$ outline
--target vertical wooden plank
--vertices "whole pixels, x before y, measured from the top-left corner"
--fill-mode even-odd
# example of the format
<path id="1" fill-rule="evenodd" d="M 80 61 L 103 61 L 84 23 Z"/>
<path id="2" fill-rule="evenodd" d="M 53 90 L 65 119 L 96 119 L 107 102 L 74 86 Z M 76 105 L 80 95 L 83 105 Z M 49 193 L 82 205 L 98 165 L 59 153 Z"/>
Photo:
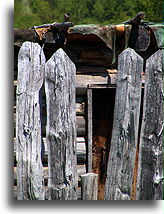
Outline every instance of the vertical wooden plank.
<path id="1" fill-rule="evenodd" d="M 88 134 L 87 139 L 87 170 L 88 174 L 90 172 L 92 172 L 92 133 L 93 129 L 92 124 L 92 89 L 88 88 L 87 91 L 87 110 L 88 108 L 87 117 L 87 122 L 88 120 L 87 127 L 88 130 L 87 131 Z"/>
<path id="2" fill-rule="evenodd" d="M 84 200 L 97 200 L 98 192 L 98 174 L 92 173 L 86 173 L 88 174 L 81 175 L 82 186 L 81 195 L 81 199 Z"/>
<path id="3" fill-rule="evenodd" d="M 139 159 L 137 191 L 137 200 L 162 200 L 163 198 L 163 137 L 163 50 L 159 50 L 148 59 L 146 63 L 145 88 L 144 96 L 143 113 L 140 142 L 139 155 Z"/>
<path id="4" fill-rule="evenodd" d="M 77 200 L 77 169 L 76 134 L 76 112 L 75 89 L 75 77 L 76 69 L 73 63 L 65 53 L 62 49 L 58 49 L 51 58 L 46 64 L 46 69 L 45 86 L 47 106 L 47 122 L 46 135 L 48 147 L 48 156 L 49 178 L 48 182 L 49 196 L 49 200 Z"/>
<path id="5" fill-rule="evenodd" d="M 118 76 L 115 101 L 114 118 L 112 135 L 111 144 L 108 163 L 106 183 L 105 190 L 105 200 L 130 200 L 130 196 L 132 185 L 133 171 L 135 159 L 136 150 L 138 139 L 138 134 L 139 120 L 140 110 L 141 92 L 142 80 L 141 73 L 143 70 L 143 59 L 132 49 L 128 48 L 122 52 L 119 56 L 118 61 Z"/>
<path id="6" fill-rule="evenodd" d="M 40 108 L 39 93 L 43 83 L 45 58 L 40 46 L 35 43 L 25 42 L 22 46 L 19 53 L 18 58 L 18 80 L 17 93 L 16 132 L 17 161 L 17 179 L 18 193 L 17 200 L 44 200 L 43 177 L 43 171 L 41 159 L 41 127 Z"/>

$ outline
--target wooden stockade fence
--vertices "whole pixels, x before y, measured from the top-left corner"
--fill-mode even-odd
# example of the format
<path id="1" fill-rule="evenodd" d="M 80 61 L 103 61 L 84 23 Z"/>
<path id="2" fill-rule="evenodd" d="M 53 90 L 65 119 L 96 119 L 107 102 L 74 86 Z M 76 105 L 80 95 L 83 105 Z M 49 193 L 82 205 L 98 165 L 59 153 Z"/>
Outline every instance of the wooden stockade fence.
<path id="1" fill-rule="evenodd" d="M 141 74 L 143 66 L 143 59 L 139 56 L 131 49 L 127 49 L 119 55 L 118 64 L 118 74 L 116 94 L 114 118 L 110 152 L 109 156 L 107 174 L 105 193 L 105 200 L 131 200 L 132 190 L 135 181 L 134 179 L 136 171 L 138 169 L 137 189 L 135 189 L 135 199 L 142 200 L 155 200 L 163 198 L 163 120 L 163 50 L 158 51 L 147 60 L 146 65 L 146 70 L 144 94 L 143 105 L 143 117 L 140 113 L 141 107 L 141 89 L 142 83 L 141 78 Z M 139 162 L 136 170 L 135 168 L 135 158 L 138 152 L 137 148 L 139 145 Z M 141 132 L 139 129 L 139 117 L 141 117 Z"/>
<path id="2" fill-rule="evenodd" d="M 143 71 L 143 60 L 134 50 L 130 49 L 126 49 L 119 55 L 118 62 L 118 74 L 116 94 L 115 102 L 114 117 L 112 136 L 111 142 L 110 153 L 108 163 L 105 199 L 108 200 L 129 200 L 131 192 L 133 175 L 133 171 L 138 138 L 139 122 L 140 110 L 141 96 L 142 76 L 141 72 Z"/>
<path id="3" fill-rule="evenodd" d="M 30 42 L 25 42 L 20 50 L 18 58 L 18 80 L 17 95 L 16 128 L 16 140 L 17 162 L 17 200 L 44 200 L 43 175 L 43 170 L 41 158 L 41 146 L 42 142 L 41 129 L 41 120 L 40 103 L 39 94 L 43 83 L 44 75 L 45 58 L 41 48 L 38 44 L 28 43 Z"/>
<path id="4" fill-rule="evenodd" d="M 57 199 L 64 200 L 77 200 L 77 188 L 78 184 L 77 173 L 77 161 L 76 138 L 76 111 L 75 88 L 75 78 L 76 70 L 75 66 L 62 49 L 59 49 L 51 58 L 46 64 L 45 81 L 45 87 L 47 107 L 47 124 L 46 135 L 48 146 L 48 161 L 49 175 L 48 186 L 49 194 L 48 199 L 51 200 Z"/>
<path id="5" fill-rule="evenodd" d="M 139 157 L 138 173 L 137 196 L 137 200 L 161 200 L 163 197 L 163 185 L 164 175 L 163 168 L 164 170 L 163 161 L 164 156 L 163 151 L 163 122 L 164 124 L 163 117 L 163 71 L 164 67 L 163 58 L 164 50 L 159 50 L 151 56 L 147 61 L 146 68 L 145 89 L 145 93 L 143 107 L 143 116 L 142 123 L 140 140 Z"/>
<path id="6" fill-rule="evenodd" d="M 100 174 L 92 174 L 92 150 L 93 106 L 92 89 L 88 88 L 87 98 L 88 96 L 87 105 L 88 113 L 86 122 L 87 132 L 82 128 L 81 136 L 86 136 L 86 154 L 75 141 L 81 127 L 78 123 L 76 112 L 77 113 L 75 96 L 77 92 L 76 88 L 77 84 L 76 69 L 74 64 L 62 49 L 57 50 L 52 57 L 46 62 L 42 49 L 37 43 L 25 42 L 20 49 L 18 57 L 18 74 L 16 112 L 16 150 L 17 172 L 17 200 L 75 200 L 79 199 L 86 200 L 97 200 Z M 163 84 L 163 51 L 159 50 L 146 61 L 146 65 L 145 88 L 142 84 L 143 60 L 133 49 L 128 48 L 119 55 L 118 64 L 118 72 L 112 134 L 110 145 L 104 196 L 105 200 L 132 200 L 137 199 L 139 200 L 148 199 L 154 200 L 163 198 Z M 86 163 L 88 174 L 79 175 L 77 162 L 81 160 Z M 45 150 L 48 158 L 48 166 L 45 171 L 43 164 L 43 154 Z M 46 101 L 41 99 L 41 92 L 45 86 Z M 46 137 L 43 137 L 43 127 L 46 123 Z M 46 106 L 46 115 L 42 110 L 43 101 Z M 79 178 L 81 181 L 80 197 L 79 195 Z M 45 187 L 45 175 L 48 182 L 47 187 Z M 111 85 L 109 81 L 107 88 Z"/>
<path id="7" fill-rule="evenodd" d="M 77 187 L 80 175 L 84 173 L 83 165 L 76 165 L 86 163 L 86 153 L 83 140 L 75 135 L 84 136 L 84 128 L 82 116 L 76 116 L 76 112 L 79 112 L 78 115 L 83 115 L 83 99 L 78 99 L 78 106 L 75 106 L 75 74 L 76 70 L 74 65 L 62 49 L 58 50 L 46 64 L 43 52 L 39 45 L 35 43 L 25 42 L 21 48 L 18 57 L 18 69 L 17 90 L 16 95 L 17 99 L 16 112 L 16 134 L 15 145 L 17 166 L 14 170 L 14 177 L 16 178 L 17 192 L 17 200 L 51 200 L 55 199 L 66 200 L 75 200 L 81 197 L 77 195 L 79 191 Z M 46 95 L 46 105 L 47 113 L 45 118 L 45 112 L 42 112 L 42 105 L 45 105 L 42 94 L 44 84 Z M 46 119 L 46 138 L 42 136 L 45 135 L 44 130 L 45 121 Z M 48 168 L 42 165 L 43 161 L 48 163 Z M 77 177 L 77 168 L 78 170 L 78 178 Z M 75 141 L 79 141 L 76 145 Z M 76 132 L 78 127 L 78 134 Z"/>

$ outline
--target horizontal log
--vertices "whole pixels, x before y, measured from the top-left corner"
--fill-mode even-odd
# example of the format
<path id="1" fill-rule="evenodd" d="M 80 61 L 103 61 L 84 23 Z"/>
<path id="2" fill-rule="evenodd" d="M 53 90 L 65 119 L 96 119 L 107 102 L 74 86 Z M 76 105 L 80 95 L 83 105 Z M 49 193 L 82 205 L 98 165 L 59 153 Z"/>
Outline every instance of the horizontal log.
<path id="1" fill-rule="evenodd" d="M 91 45 L 87 45 L 89 44 L 86 42 L 79 42 L 79 45 L 76 41 L 76 44 L 69 44 L 68 47 L 64 48 L 64 50 L 76 66 L 76 67 L 88 65 L 86 66 L 97 66 L 108 67 L 112 65 L 113 54 L 111 50 L 104 44 L 100 43 L 100 44 L 95 46 Z M 70 47 L 71 45 L 71 49 Z"/>
<path id="2" fill-rule="evenodd" d="M 85 110 L 84 103 L 76 103 L 76 115 L 84 115 L 85 114 Z"/>
<path id="3" fill-rule="evenodd" d="M 87 88 L 88 85 L 93 84 L 109 84 L 111 83 L 110 79 L 110 75 L 109 77 L 108 73 L 104 73 L 106 74 L 100 74 L 96 75 L 92 74 L 84 75 L 76 75 L 76 88 Z"/>
<path id="4" fill-rule="evenodd" d="M 107 74 L 92 75 L 94 74 L 82 75 L 76 75 L 76 94 L 79 95 L 86 95 L 86 93 L 88 85 L 93 84 L 110 84 L 110 78 L 108 74 L 106 73 Z"/>
<path id="5" fill-rule="evenodd" d="M 78 143 L 77 146 L 77 162 L 80 163 L 86 163 L 86 148 L 85 143 Z"/>
<path id="6" fill-rule="evenodd" d="M 34 30 L 35 29 L 14 29 L 14 44 L 18 46 L 21 46 L 23 42 L 28 41 L 32 42 L 36 42 L 38 37 Z"/>
<path id="7" fill-rule="evenodd" d="M 77 115 L 81 116 L 79 115 L 84 116 L 86 113 L 86 98 L 83 96 L 77 96 L 76 94 L 76 115 Z"/>
<path id="8" fill-rule="evenodd" d="M 76 103 L 85 103 L 86 101 L 86 97 L 84 96 L 76 96 Z"/>
<path id="9" fill-rule="evenodd" d="M 86 96 L 87 89 L 88 85 L 100 85 L 100 88 L 104 86 L 103 85 L 109 86 L 112 85 L 116 85 L 117 83 L 117 70 L 108 70 L 107 68 L 107 73 L 102 73 L 96 74 L 98 75 L 91 73 L 93 74 L 84 74 L 76 75 L 76 96 Z M 145 80 L 145 73 L 142 72 L 142 84 L 144 84 Z"/>
<path id="10" fill-rule="evenodd" d="M 69 27 L 73 27 L 74 24 L 71 22 L 66 22 L 58 23 L 57 22 L 50 24 L 46 24 L 38 26 L 35 26 L 31 28 L 34 29 L 38 29 L 42 28 L 42 29 L 46 28 L 50 28 L 52 30 L 60 30 L 67 31 Z"/>
<path id="11" fill-rule="evenodd" d="M 106 73 L 107 71 L 107 67 L 97 66 L 90 66 L 86 65 L 88 66 L 77 66 L 76 74 L 81 74 L 96 73 Z"/>
<path id="12" fill-rule="evenodd" d="M 86 134 L 86 121 L 84 117 L 82 116 L 76 116 L 76 120 L 77 132 L 77 137 L 85 136 Z"/>
<path id="13" fill-rule="evenodd" d="M 77 147 L 77 164 L 85 164 L 86 162 L 86 149 L 85 142 L 84 138 L 77 138 L 77 142 L 76 140 L 77 144 L 76 143 Z M 48 162 L 48 154 L 47 145 L 46 138 L 43 138 L 44 148 L 44 158 L 43 162 L 44 160 L 44 164 L 45 166 Z M 14 155 L 16 159 L 16 140 L 14 137 Z"/>
<path id="14" fill-rule="evenodd" d="M 76 102 L 76 115 L 80 116 L 84 116 L 85 114 L 85 102 Z"/>

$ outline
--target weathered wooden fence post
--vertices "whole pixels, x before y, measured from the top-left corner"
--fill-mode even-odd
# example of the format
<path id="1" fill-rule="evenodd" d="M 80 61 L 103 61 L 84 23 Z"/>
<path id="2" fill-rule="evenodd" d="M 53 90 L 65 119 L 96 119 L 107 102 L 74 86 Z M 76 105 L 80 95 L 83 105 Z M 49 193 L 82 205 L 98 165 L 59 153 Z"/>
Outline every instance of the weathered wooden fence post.
<path id="1" fill-rule="evenodd" d="M 48 182 L 49 196 L 49 200 L 77 200 L 77 181 L 78 183 L 77 174 L 77 165 L 76 138 L 76 116 L 75 93 L 75 79 L 76 69 L 73 63 L 65 53 L 62 49 L 58 49 L 51 58 L 46 64 L 46 73 L 45 86 L 47 105 L 47 127 L 46 132 L 48 147 L 48 156 L 49 178 Z"/>
<path id="2" fill-rule="evenodd" d="M 146 63 L 145 87 L 144 94 L 143 115 L 141 131 L 140 143 L 139 154 L 138 174 L 137 195 L 137 199 L 140 200 L 158 200 L 158 199 L 162 200 L 163 196 L 163 135 L 163 50 L 159 50 L 148 59 Z"/>
<path id="3" fill-rule="evenodd" d="M 141 98 L 142 78 L 141 73 L 143 70 L 143 59 L 132 49 L 128 48 L 121 53 L 118 58 L 118 76 L 116 94 L 115 103 L 114 118 L 111 145 L 108 163 L 106 183 L 105 190 L 105 200 L 130 200 L 130 195 L 132 187 L 133 173 L 137 143 L 138 141 L 138 132 L 139 124 L 140 106 Z"/>
<path id="4" fill-rule="evenodd" d="M 39 92 L 41 88 L 43 83 L 45 58 L 40 46 L 35 43 L 25 42 L 22 46 L 19 53 L 18 58 L 18 82 L 17 91 L 16 132 L 17 159 L 17 200 L 44 200 L 43 177 L 43 171 L 41 159 L 41 124 L 40 111 Z"/>
<path id="5" fill-rule="evenodd" d="M 87 102 L 88 100 L 87 107 L 88 107 L 87 110 L 88 111 L 87 116 L 88 123 L 87 127 L 88 131 L 87 148 L 87 170 L 88 174 L 90 172 L 92 172 L 92 157 L 93 159 L 92 153 L 92 149 L 93 145 L 92 144 L 92 137 L 93 139 L 92 133 L 93 129 L 92 122 L 92 89 L 88 89 L 87 92 Z"/>
<path id="6" fill-rule="evenodd" d="M 81 175 L 82 186 L 81 195 L 81 199 L 84 200 L 97 200 L 98 194 L 98 174 L 92 173 L 89 173 Z"/>

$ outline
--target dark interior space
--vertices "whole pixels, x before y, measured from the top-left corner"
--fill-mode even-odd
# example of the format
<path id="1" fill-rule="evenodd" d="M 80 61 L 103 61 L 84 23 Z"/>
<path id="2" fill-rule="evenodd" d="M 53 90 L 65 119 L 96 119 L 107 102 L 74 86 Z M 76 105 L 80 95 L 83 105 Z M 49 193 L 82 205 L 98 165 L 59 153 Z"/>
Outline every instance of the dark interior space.
<path id="1" fill-rule="evenodd" d="M 107 88 L 103 89 L 99 88 L 100 89 L 93 89 L 92 95 L 93 97 L 92 103 L 93 109 L 93 146 L 92 150 L 93 154 L 93 172 L 98 174 L 99 175 L 98 182 L 98 200 L 103 200 L 104 198 L 104 194 L 105 184 L 107 169 L 108 155 L 109 157 L 110 144 L 112 132 L 113 120 L 115 97 L 116 88 Z"/>

